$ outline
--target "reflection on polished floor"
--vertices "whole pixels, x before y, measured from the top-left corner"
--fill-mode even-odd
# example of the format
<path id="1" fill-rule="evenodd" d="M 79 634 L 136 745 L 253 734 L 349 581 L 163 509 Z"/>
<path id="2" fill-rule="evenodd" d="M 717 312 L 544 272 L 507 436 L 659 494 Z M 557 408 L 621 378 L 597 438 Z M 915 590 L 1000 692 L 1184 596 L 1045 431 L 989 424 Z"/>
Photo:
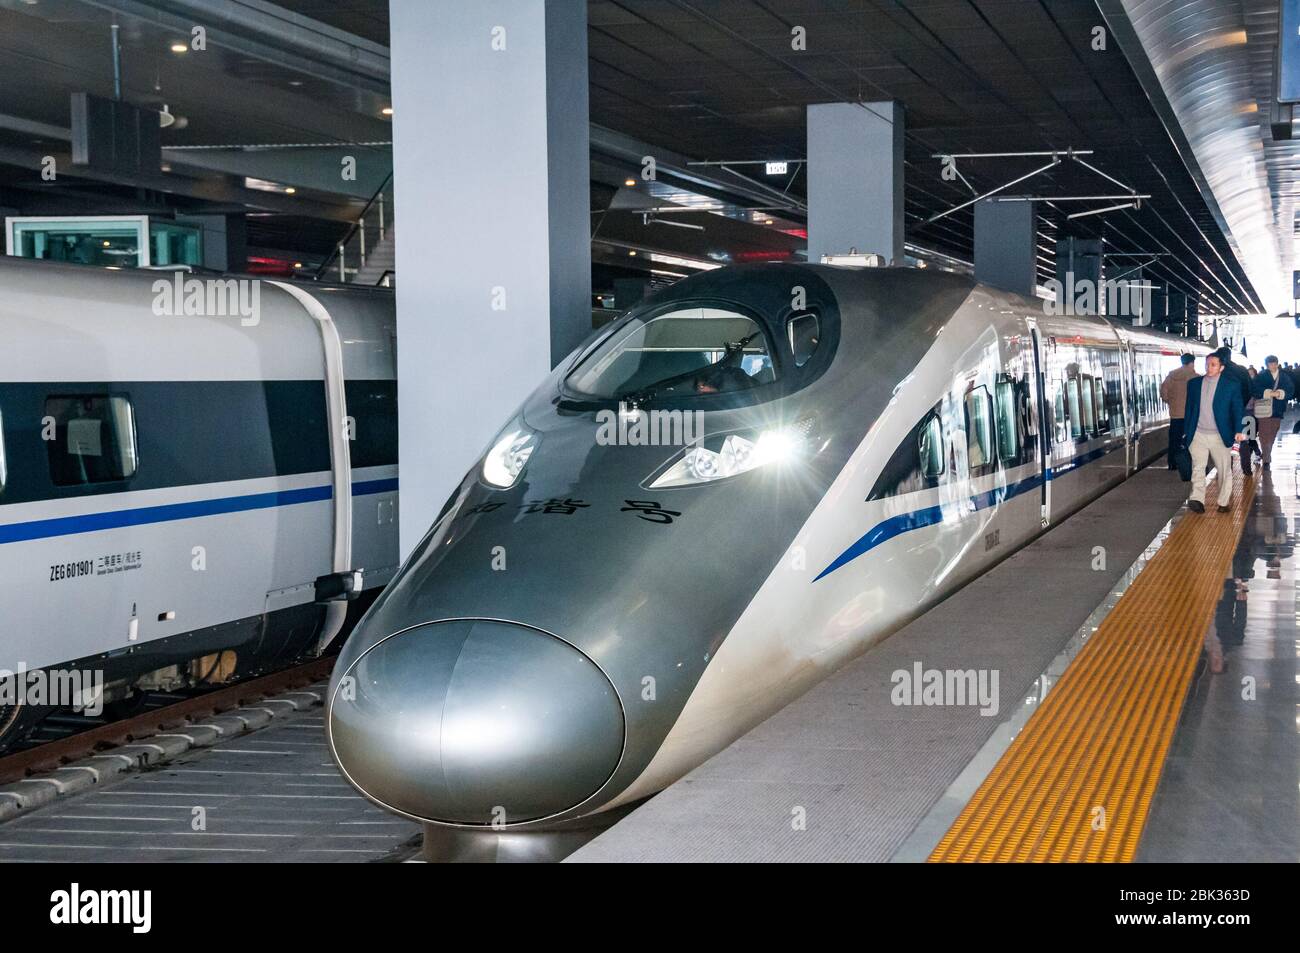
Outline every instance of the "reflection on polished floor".
<path id="1" fill-rule="evenodd" d="M 1297 562 L 1295 541 L 1300 530 L 1300 436 L 1290 435 L 1292 418 L 1287 418 L 1275 449 L 1272 470 L 1256 474 L 1256 492 L 1191 684 L 1136 859 L 1140 861 L 1294 862 L 1300 859 L 1300 700 L 1297 631 Z"/>

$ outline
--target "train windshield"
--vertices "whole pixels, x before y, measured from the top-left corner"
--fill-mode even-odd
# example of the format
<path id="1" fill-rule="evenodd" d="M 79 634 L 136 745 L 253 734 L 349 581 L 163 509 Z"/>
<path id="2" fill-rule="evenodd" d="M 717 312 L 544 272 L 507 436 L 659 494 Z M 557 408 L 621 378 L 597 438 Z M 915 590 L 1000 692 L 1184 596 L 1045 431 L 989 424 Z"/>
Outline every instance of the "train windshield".
<path id="1" fill-rule="evenodd" d="M 737 312 L 720 308 L 697 306 L 677 309 L 651 317 L 633 319 L 597 348 L 568 376 L 567 385 L 576 393 L 595 398 L 644 400 L 745 391 L 776 380 L 767 333 L 756 321 Z"/>

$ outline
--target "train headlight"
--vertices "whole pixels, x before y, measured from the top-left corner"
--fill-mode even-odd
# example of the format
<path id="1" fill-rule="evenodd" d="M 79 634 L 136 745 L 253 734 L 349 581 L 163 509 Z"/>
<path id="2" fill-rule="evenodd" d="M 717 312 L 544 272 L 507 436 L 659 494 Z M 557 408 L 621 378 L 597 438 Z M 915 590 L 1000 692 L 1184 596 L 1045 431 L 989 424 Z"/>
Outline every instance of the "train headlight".
<path id="1" fill-rule="evenodd" d="M 482 466 L 482 478 L 487 484 L 504 490 L 514 485 L 536 447 L 538 440 L 536 433 L 517 423 L 508 427 L 486 454 Z"/>
<path id="2" fill-rule="evenodd" d="M 706 444 L 689 448 L 682 457 L 651 484 L 651 488 L 664 488 L 700 484 L 728 478 L 768 465 L 792 460 L 802 452 L 807 442 L 807 434 L 804 428 L 797 426 L 742 436 L 738 434 L 728 434 L 714 450 Z"/>

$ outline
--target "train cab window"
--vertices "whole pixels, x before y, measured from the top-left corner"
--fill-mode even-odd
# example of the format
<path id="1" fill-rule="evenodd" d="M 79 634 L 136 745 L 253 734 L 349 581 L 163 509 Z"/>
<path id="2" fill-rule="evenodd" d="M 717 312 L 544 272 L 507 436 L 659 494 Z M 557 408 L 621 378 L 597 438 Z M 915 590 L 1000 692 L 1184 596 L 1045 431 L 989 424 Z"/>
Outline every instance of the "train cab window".
<path id="1" fill-rule="evenodd" d="M 813 313 L 794 314 L 787 320 L 787 333 L 795 367 L 802 367 L 813 355 L 817 348 L 820 337 L 819 317 Z"/>
<path id="2" fill-rule="evenodd" d="M 137 468 L 137 441 L 134 414 L 130 400 L 124 395 L 95 394 L 47 397 L 44 409 L 45 425 L 53 424 L 54 439 L 47 441 L 47 453 L 52 481 L 58 486 L 74 486 L 125 480 L 133 476 Z"/>
<path id="3" fill-rule="evenodd" d="M 617 399 L 636 396 L 675 397 L 743 391 L 775 380 L 775 371 L 766 334 L 757 322 L 739 313 L 720 308 L 696 306 L 674 310 L 646 320 L 632 320 L 581 361 L 567 379 L 568 386 L 581 395 L 606 399 Z"/>
<path id="4" fill-rule="evenodd" d="M 1018 461 L 1020 454 L 1020 433 L 1019 429 L 1020 417 L 1017 405 L 1017 389 L 1014 383 L 1006 378 L 997 382 L 995 390 L 996 394 L 996 426 L 999 458 L 1007 462 Z"/>
<path id="5" fill-rule="evenodd" d="M 927 479 L 937 478 L 945 472 L 946 462 L 941 424 L 938 416 L 932 415 L 921 426 L 918 437 L 918 449 L 920 458 L 922 475 Z"/>
<path id="6" fill-rule="evenodd" d="M 987 388 L 980 386 L 967 393 L 965 400 L 965 414 L 967 437 L 967 452 L 968 464 L 972 470 L 989 466 L 995 462 L 995 450 L 993 438 L 993 416 L 990 397 Z"/>
<path id="7" fill-rule="evenodd" d="M 1069 378 L 1066 382 L 1066 401 L 1068 408 L 1068 415 L 1071 438 L 1078 439 L 1083 435 L 1080 401 L 1080 381 L 1076 378 Z"/>

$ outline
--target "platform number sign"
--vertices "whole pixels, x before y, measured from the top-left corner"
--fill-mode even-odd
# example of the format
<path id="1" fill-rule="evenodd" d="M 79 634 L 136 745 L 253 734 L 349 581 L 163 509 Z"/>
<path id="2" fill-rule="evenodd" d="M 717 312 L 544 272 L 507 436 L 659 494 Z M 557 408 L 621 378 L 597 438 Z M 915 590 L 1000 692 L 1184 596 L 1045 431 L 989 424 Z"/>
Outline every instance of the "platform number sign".
<path id="1" fill-rule="evenodd" d="M 1300 102 L 1300 0 L 1281 0 L 1278 58 L 1278 89 L 1277 100 L 1282 103 Z"/>

